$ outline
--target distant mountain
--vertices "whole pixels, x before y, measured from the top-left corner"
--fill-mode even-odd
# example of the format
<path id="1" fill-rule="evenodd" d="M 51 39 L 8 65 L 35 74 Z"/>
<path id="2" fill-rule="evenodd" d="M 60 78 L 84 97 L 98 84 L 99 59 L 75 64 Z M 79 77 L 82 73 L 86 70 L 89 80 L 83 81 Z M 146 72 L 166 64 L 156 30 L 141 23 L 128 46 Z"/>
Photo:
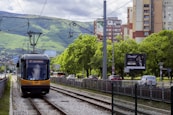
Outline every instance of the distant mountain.
<path id="1" fill-rule="evenodd" d="M 27 53 L 32 51 L 32 47 L 30 46 L 29 37 L 29 33 L 32 33 L 32 36 L 30 36 L 32 40 L 35 39 L 39 38 L 36 47 L 36 51 L 39 52 L 43 52 L 46 50 L 53 50 L 57 51 L 57 54 L 60 53 L 70 44 L 76 39 L 79 34 L 83 33 L 92 34 L 93 32 L 93 22 L 84 22 L 72 21 L 64 19 L 47 17 L 43 16 L 29 15 L 24 14 L 19 14 L 4 12 L 0 11 L 0 47 L 1 51 L 0 53 L 5 52 L 8 54 L 13 55 L 24 53 Z M 38 33 L 40 33 L 40 37 L 39 35 Z"/>
<path id="2" fill-rule="evenodd" d="M 0 11 L 0 15 L 2 18 L 2 16 L 6 17 L 4 16 L 11 17 L 19 17 L 28 16 L 24 14 L 9 13 L 9 12 Z"/>

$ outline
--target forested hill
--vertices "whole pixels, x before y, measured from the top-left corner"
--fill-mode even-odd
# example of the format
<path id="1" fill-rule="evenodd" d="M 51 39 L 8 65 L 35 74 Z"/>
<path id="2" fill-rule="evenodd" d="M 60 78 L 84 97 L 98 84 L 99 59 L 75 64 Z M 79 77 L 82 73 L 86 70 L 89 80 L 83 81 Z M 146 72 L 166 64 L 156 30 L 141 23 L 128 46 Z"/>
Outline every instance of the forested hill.
<path id="1" fill-rule="evenodd" d="M 41 16 L 29 15 L 16 14 L 5 12 L 0 11 L 0 46 L 1 52 L 14 53 L 12 54 L 24 53 L 33 49 L 30 47 L 29 38 L 28 32 L 31 32 L 42 33 L 40 37 L 36 35 L 35 34 L 35 38 L 39 38 L 36 48 L 39 52 L 46 50 L 56 50 L 58 54 L 59 53 L 63 51 L 68 45 L 74 41 L 74 40 L 79 34 L 84 33 L 93 34 L 93 22 L 80 22 L 63 19 L 57 18 L 45 17 Z"/>

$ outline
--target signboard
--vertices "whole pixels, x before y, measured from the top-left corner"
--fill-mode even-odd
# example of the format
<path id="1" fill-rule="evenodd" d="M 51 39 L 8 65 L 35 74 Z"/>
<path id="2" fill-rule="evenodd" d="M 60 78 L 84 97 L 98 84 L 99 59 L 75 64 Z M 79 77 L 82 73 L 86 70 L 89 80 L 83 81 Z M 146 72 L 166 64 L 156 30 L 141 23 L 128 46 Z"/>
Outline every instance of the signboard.
<path id="1" fill-rule="evenodd" d="M 129 69 L 133 69 L 134 71 L 134 69 L 139 70 L 145 70 L 146 68 L 146 55 L 144 54 L 126 54 L 125 61 L 125 68 L 131 70 Z"/>
<path id="2" fill-rule="evenodd" d="M 98 35 L 102 35 L 103 37 L 103 28 L 104 26 L 103 22 L 104 24 L 103 19 L 100 20 L 97 20 L 96 25 L 96 34 Z"/>
<path id="3" fill-rule="evenodd" d="M 46 61 L 44 60 L 28 60 L 29 63 L 44 63 Z"/>

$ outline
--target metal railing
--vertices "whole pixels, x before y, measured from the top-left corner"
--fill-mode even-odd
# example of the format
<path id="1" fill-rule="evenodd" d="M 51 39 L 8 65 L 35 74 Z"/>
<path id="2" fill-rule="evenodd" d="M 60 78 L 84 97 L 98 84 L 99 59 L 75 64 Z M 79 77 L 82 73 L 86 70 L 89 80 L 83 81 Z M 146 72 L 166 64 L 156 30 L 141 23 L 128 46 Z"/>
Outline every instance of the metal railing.
<path id="1" fill-rule="evenodd" d="M 7 78 L 5 77 L 2 79 L 0 79 L 0 99 L 2 97 L 4 92 L 7 81 Z"/>
<path id="2" fill-rule="evenodd" d="M 123 95 L 127 96 L 134 97 L 134 89 L 135 84 L 137 84 L 137 81 L 127 80 L 119 81 L 101 80 L 93 80 L 89 79 L 77 80 L 68 80 L 64 78 L 62 78 L 52 77 L 51 80 L 52 82 L 65 85 L 81 88 L 89 89 L 112 94 L 112 82 L 114 91 L 113 89 L 114 94 L 119 95 Z M 137 85 L 137 93 L 137 97 L 142 99 L 146 99 L 150 100 L 163 102 L 170 103 L 171 95 L 171 90 L 168 84 L 160 83 L 158 83 L 157 86 L 143 86 Z"/>

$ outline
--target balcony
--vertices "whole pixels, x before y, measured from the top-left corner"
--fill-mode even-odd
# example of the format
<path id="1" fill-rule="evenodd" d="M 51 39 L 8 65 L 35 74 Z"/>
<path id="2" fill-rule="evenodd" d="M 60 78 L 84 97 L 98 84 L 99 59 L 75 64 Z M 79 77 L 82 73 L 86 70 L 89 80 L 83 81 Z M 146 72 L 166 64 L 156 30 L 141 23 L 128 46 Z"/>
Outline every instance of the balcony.
<path id="1" fill-rule="evenodd" d="M 144 10 L 150 10 L 150 8 L 148 7 L 143 7 Z"/>

